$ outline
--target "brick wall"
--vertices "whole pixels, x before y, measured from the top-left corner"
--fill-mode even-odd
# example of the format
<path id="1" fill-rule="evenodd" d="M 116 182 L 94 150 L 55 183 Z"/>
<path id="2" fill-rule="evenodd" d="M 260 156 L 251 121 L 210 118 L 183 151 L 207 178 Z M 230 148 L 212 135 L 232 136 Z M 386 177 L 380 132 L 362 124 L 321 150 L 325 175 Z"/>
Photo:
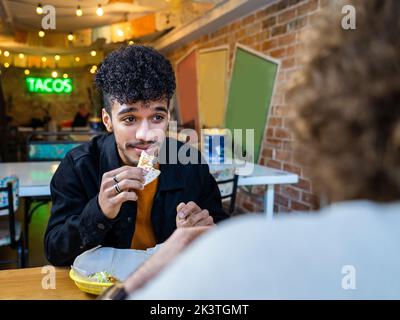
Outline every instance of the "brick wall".
<path id="1" fill-rule="evenodd" d="M 263 144 L 260 163 L 267 166 L 296 173 L 300 176 L 299 184 L 291 185 L 275 186 L 275 212 L 281 212 L 295 210 L 310 210 L 318 207 L 318 198 L 314 195 L 311 181 L 305 176 L 303 169 L 293 157 L 292 148 L 292 137 L 288 127 L 288 110 L 286 102 L 285 88 L 291 75 L 301 68 L 300 54 L 304 46 L 301 35 L 304 30 L 309 27 L 313 15 L 322 7 L 329 3 L 329 0 L 279 0 L 260 10 L 227 25 L 213 33 L 204 36 L 182 47 L 167 54 L 174 64 L 181 57 L 196 45 L 199 49 L 225 45 L 230 45 L 230 56 L 229 73 L 231 69 L 235 43 L 241 43 L 272 57 L 280 59 L 282 63 L 278 76 L 278 81 L 271 105 L 271 109 Z M 238 207 L 243 210 L 255 212 L 263 210 L 263 194 L 266 187 L 254 187 L 250 190 L 240 189 L 237 202 Z"/>

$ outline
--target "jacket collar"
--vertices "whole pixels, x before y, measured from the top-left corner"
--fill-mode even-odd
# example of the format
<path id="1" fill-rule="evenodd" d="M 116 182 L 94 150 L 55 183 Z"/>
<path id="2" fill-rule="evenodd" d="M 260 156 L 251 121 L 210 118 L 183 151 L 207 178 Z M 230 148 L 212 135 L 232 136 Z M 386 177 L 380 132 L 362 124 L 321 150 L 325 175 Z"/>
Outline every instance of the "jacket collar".
<path id="1" fill-rule="evenodd" d="M 106 172 L 119 168 L 123 165 L 118 153 L 115 139 L 114 134 L 107 134 L 104 139 L 103 143 L 100 147 L 100 158 L 99 173 L 100 177 Z M 160 169 L 161 173 L 159 177 L 159 185 L 158 187 L 159 191 L 165 191 L 181 189 L 185 188 L 185 182 L 184 177 L 182 173 L 182 164 L 170 164 L 167 159 L 166 164 L 160 164 Z M 168 146 L 172 143 L 178 143 L 178 147 L 181 144 L 176 141 L 167 137 L 162 147 L 163 148 L 168 148 L 165 150 L 169 150 Z"/>

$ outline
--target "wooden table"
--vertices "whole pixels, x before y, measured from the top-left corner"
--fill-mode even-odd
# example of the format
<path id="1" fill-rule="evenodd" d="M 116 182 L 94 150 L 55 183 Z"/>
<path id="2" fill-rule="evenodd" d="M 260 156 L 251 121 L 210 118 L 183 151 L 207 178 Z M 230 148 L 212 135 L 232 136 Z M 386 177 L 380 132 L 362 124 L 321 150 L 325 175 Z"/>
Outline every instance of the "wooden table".
<path id="1" fill-rule="evenodd" d="M 43 289 L 42 284 L 43 278 L 49 275 L 49 271 L 45 269 L 42 274 L 42 267 L 38 267 L 32 268 L 6 270 L 0 271 L 0 282 L 1 286 L 0 295 L 0 299 L 17 300 L 91 300 L 95 298 L 95 296 L 85 293 L 78 289 L 74 282 L 70 279 L 68 275 L 70 268 L 55 268 L 55 289 Z M 50 282 L 44 281 L 46 285 Z"/>

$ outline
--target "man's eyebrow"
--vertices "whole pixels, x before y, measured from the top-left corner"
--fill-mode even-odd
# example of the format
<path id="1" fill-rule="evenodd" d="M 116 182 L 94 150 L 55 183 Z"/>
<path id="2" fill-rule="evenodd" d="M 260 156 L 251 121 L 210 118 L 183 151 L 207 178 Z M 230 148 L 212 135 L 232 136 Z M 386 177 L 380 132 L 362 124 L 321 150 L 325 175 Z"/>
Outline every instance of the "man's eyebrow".
<path id="1" fill-rule="evenodd" d="M 119 116 L 120 115 L 131 112 L 136 112 L 139 110 L 135 107 L 126 107 L 128 108 L 123 108 L 123 109 L 119 111 L 117 115 Z"/>
<path id="2" fill-rule="evenodd" d="M 163 112 L 168 113 L 168 111 L 166 107 L 162 106 L 156 106 L 158 107 L 154 107 L 154 111 L 159 111 Z"/>
<path id="3" fill-rule="evenodd" d="M 138 112 L 138 108 L 136 107 L 126 107 L 119 111 L 117 115 L 119 116 L 125 114 L 125 113 L 134 112 Z M 153 108 L 152 107 L 153 111 L 156 111 L 168 113 L 168 111 L 166 107 L 162 106 L 157 106 Z"/>

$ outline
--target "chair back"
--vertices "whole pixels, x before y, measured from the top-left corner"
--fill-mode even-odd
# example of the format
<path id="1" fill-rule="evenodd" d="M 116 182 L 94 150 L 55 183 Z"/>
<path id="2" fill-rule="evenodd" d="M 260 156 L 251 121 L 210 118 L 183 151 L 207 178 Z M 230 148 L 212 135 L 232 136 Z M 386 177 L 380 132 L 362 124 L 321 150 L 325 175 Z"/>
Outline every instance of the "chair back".
<path id="1" fill-rule="evenodd" d="M 0 199 L 1 197 L 0 212 L 5 210 L 8 212 L 10 245 L 14 248 L 16 245 L 16 232 L 15 209 L 15 198 L 18 199 L 18 196 L 14 197 L 14 185 L 19 183 L 17 178 L 16 183 L 13 184 L 13 180 L 10 176 L 8 180 L 2 178 L 3 184 L 6 183 L 6 186 L 0 185 Z"/>
<path id="2" fill-rule="evenodd" d="M 217 183 L 221 194 L 221 198 L 224 202 L 225 199 L 230 199 L 228 213 L 231 214 L 234 212 L 235 206 L 236 197 L 238 180 L 238 176 L 234 167 L 230 167 L 232 168 L 228 168 L 217 170 L 212 170 L 210 171 Z"/>

